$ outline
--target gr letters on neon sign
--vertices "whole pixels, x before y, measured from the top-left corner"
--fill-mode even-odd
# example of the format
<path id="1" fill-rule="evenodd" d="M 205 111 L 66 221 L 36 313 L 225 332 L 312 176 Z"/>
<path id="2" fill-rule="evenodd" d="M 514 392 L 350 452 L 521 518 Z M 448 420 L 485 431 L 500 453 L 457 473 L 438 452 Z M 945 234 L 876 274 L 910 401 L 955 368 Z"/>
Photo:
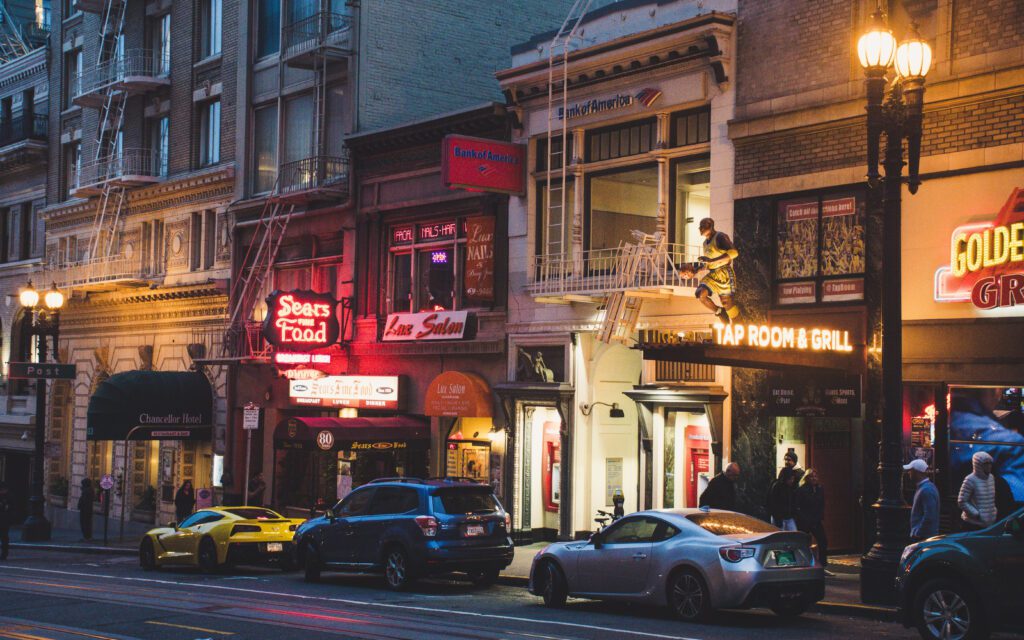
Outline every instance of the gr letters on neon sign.
<path id="1" fill-rule="evenodd" d="M 326 347 L 338 341 L 340 328 L 337 316 L 337 302 L 330 295 L 304 290 L 275 291 L 267 297 L 268 312 L 263 325 L 263 333 L 266 339 L 277 348 L 298 351 L 305 351 Z"/>

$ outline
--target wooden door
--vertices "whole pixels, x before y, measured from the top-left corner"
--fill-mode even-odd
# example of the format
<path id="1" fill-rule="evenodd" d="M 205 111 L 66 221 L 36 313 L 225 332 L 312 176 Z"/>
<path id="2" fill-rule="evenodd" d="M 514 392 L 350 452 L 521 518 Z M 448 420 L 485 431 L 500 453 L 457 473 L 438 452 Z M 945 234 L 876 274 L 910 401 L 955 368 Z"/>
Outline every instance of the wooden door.
<path id="1" fill-rule="evenodd" d="M 854 517 L 854 493 L 851 476 L 850 423 L 844 420 L 811 419 L 809 423 L 809 455 L 808 466 L 816 471 L 825 492 L 825 528 L 830 550 L 851 550 L 855 544 Z"/>

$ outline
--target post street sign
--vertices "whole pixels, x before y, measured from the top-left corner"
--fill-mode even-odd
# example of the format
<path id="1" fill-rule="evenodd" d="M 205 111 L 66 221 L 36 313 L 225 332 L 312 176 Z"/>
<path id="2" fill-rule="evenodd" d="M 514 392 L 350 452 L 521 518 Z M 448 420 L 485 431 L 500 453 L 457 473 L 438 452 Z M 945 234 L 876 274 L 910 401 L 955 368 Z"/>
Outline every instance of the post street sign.
<path id="1" fill-rule="evenodd" d="M 9 378 L 14 379 L 62 379 L 73 380 L 76 376 L 76 365 L 74 364 L 9 362 Z"/>
<path id="2" fill-rule="evenodd" d="M 256 430 L 259 428 L 260 418 L 260 409 L 254 405 L 250 404 L 243 409 L 243 429 L 247 431 Z"/>

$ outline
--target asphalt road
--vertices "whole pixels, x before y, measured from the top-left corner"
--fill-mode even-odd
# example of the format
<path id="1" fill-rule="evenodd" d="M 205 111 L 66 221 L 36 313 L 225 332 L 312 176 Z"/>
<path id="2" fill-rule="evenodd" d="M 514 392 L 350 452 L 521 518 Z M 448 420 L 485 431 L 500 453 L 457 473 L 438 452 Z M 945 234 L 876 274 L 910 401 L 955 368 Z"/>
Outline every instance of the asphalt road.
<path id="1" fill-rule="evenodd" d="M 159 640 L 345 638 L 418 640 L 422 639 L 595 640 L 701 640 L 714 638 L 759 639 L 770 636 L 796 640 L 804 638 L 917 638 L 917 634 L 896 624 L 810 613 L 794 621 L 784 621 L 765 611 L 722 612 L 705 625 L 679 623 L 661 609 L 571 599 L 565 610 L 548 610 L 524 589 L 501 585 L 482 590 L 455 580 L 425 580 L 409 593 L 395 594 L 384 590 L 379 577 L 326 574 L 321 584 L 306 584 L 299 573 L 283 573 L 268 569 L 239 569 L 230 574 L 207 576 L 190 569 L 143 572 L 132 558 L 17 549 L 12 558 L 0 565 L 0 640 L 62 640 L 146 638 Z"/>

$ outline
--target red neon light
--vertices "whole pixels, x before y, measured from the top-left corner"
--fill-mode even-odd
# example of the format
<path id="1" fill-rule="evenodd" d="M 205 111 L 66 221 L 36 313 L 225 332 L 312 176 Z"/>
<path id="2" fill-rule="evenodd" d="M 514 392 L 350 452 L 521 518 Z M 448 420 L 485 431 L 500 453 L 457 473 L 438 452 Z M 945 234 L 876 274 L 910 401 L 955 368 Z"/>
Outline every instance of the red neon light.
<path id="1" fill-rule="evenodd" d="M 336 301 L 326 294 L 319 294 L 309 291 L 296 291 L 284 292 L 276 291 L 268 297 L 268 307 L 270 311 L 264 323 L 264 335 L 273 345 L 301 351 L 328 346 L 338 340 L 339 326 L 336 314 Z M 288 358 L 298 357 L 290 354 L 280 354 L 287 364 L 303 364 L 307 362 L 295 360 L 289 362 Z M 317 362 L 310 357 L 309 363 Z"/>

